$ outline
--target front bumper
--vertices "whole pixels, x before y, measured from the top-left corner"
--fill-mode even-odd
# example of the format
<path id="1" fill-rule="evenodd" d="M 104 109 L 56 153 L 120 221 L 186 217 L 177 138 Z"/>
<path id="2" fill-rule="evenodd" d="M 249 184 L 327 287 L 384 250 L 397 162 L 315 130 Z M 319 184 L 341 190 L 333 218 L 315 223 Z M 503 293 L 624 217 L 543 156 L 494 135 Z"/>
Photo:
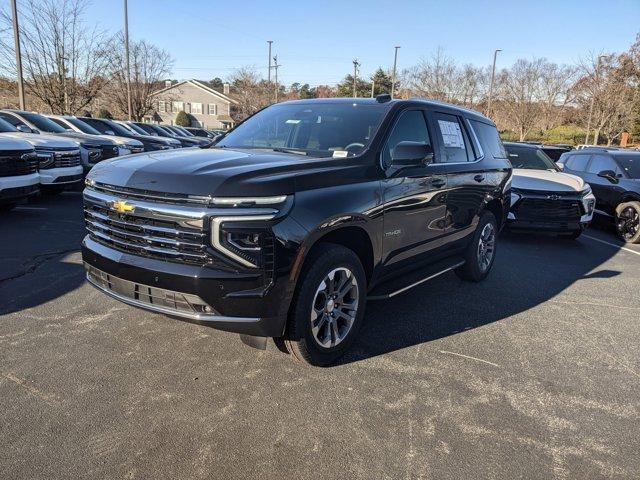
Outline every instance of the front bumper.
<path id="1" fill-rule="evenodd" d="M 29 197 L 37 193 L 39 189 L 39 177 L 38 173 L 31 173 L 33 174 L 14 176 L 0 177 L 0 203 L 9 203 Z"/>
<path id="2" fill-rule="evenodd" d="M 39 170 L 39 181 L 41 185 L 57 184 L 70 184 L 80 182 L 83 176 L 83 166 L 76 166 L 74 167 L 66 167 L 43 169 Z"/>
<path id="3" fill-rule="evenodd" d="M 244 274 L 195 265 L 172 262 L 132 255 L 108 247 L 86 236 L 82 244 L 82 254 L 88 281 L 103 292 L 127 304 L 155 312 L 224 330 L 253 336 L 274 337 L 283 335 L 287 313 L 282 311 L 282 306 L 287 305 L 290 292 L 285 278 L 278 280 L 266 291 L 256 287 L 262 284 L 261 272 Z"/>
<path id="4" fill-rule="evenodd" d="M 508 226 L 512 230 L 520 230 L 535 231 L 543 233 L 566 233 L 580 231 L 588 227 L 593 218 L 596 200 L 593 193 L 559 194 L 551 192 L 523 191 L 519 190 L 511 193 L 511 207 L 507 217 Z"/>

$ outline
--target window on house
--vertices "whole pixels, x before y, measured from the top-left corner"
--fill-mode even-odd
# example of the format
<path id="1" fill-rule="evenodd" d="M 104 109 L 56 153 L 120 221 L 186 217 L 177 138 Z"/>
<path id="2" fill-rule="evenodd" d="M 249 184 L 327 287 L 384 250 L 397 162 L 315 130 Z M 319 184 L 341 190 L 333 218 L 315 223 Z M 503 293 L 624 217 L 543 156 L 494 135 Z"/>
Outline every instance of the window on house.
<path id="1" fill-rule="evenodd" d="M 166 102 L 164 101 L 159 101 L 158 104 L 158 112 L 161 113 L 166 113 Z"/>
<path id="2" fill-rule="evenodd" d="M 184 110 L 184 102 L 179 102 L 176 101 L 172 102 L 172 111 L 173 113 L 177 113 Z"/>
<path id="3" fill-rule="evenodd" d="M 208 103 L 208 114 L 211 115 L 217 115 L 217 104 L 210 103 L 209 105 Z"/>
<path id="4" fill-rule="evenodd" d="M 194 114 L 202 114 L 202 107 L 203 107 L 202 103 L 193 103 L 192 101 L 191 106 L 191 113 Z"/>

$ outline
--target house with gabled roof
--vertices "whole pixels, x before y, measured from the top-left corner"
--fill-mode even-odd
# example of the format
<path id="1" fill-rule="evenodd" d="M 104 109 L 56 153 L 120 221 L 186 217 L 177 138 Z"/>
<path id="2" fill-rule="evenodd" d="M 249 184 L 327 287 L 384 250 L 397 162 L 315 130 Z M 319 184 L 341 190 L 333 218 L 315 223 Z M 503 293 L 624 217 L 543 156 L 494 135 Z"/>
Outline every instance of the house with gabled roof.
<path id="1" fill-rule="evenodd" d="M 231 129 L 234 125 L 234 121 L 231 116 L 233 107 L 239 103 L 229 94 L 229 84 L 224 84 L 222 92 L 215 89 L 198 80 L 192 79 L 175 83 L 170 81 L 164 82 L 166 87 L 151 94 L 155 112 L 144 120 L 174 125 L 177 114 L 183 110 L 188 114 L 193 126 L 209 129 Z"/>

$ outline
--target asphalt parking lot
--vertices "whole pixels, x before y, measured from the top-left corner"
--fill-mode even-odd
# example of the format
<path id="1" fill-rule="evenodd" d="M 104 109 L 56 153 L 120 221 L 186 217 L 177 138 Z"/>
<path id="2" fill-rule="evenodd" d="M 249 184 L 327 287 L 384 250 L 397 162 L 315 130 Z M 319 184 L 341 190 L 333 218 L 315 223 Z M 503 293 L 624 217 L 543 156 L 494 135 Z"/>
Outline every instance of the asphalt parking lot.
<path id="1" fill-rule="evenodd" d="M 544 237 L 502 235 L 496 265 L 487 282 L 467 285 L 450 273 L 391 300 L 369 304 L 365 326 L 353 352 L 337 366 L 319 370 L 298 365 L 271 345 L 266 352 L 245 347 L 234 335 L 130 308 L 102 295 L 85 283 L 78 247 L 84 234 L 80 193 L 66 193 L 58 197 L 42 198 L 0 217 L 0 477 L 8 479 L 97 478 L 321 478 L 325 479 L 474 478 L 640 478 L 640 300 L 638 294 L 640 247 L 621 248 L 610 230 L 592 229 L 577 242 Z"/>

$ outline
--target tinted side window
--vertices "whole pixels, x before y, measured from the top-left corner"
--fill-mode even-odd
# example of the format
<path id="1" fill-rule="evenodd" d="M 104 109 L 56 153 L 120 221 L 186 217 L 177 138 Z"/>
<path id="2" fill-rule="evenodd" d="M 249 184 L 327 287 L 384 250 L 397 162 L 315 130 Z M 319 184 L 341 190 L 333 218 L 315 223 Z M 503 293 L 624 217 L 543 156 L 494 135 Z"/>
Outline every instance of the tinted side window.
<path id="1" fill-rule="evenodd" d="M 587 165 L 591 155 L 585 154 L 578 154 L 576 155 L 572 155 L 566 160 L 565 164 L 566 168 L 574 171 L 583 172 L 586 170 Z"/>
<path id="2" fill-rule="evenodd" d="M 387 140 L 383 153 L 383 163 L 386 166 L 391 164 L 391 154 L 396 145 L 403 141 L 408 141 L 419 142 L 431 145 L 430 137 L 428 132 L 425 118 L 423 112 L 418 110 L 404 111 L 394 126 L 392 131 Z"/>
<path id="3" fill-rule="evenodd" d="M 465 130 L 456 116 L 442 113 L 435 113 L 436 127 L 438 129 L 442 146 L 442 154 L 439 161 L 449 163 L 460 163 L 474 160 L 474 154 Z"/>
<path id="4" fill-rule="evenodd" d="M 611 170 L 617 173 L 619 169 L 617 165 L 614 160 L 610 157 L 606 155 L 597 154 L 593 156 L 588 168 L 588 173 L 598 174 L 599 173 L 606 170 Z"/>
<path id="5" fill-rule="evenodd" d="M 65 123 L 60 120 L 56 118 L 50 118 L 50 120 L 62 127 L 66 129 L 70 128 Z"/>
<path id="6" fill-rule="evenodd" d="M 469 120 L 479 140 L 486 155 L 490 155 L 494 158 L 508 158 L 506 151 L 503 145 L 498 132 L 495 126 L 474 120 Z"/>
<path id="7" fill-rule="evenodd" d="M 0 117 L 8 122 L 12 125 L 18 127 L 16 126 L 24 125 L 24 123 L 16 117 L 13 115 L 2 112 L 0 112 Z"/>

